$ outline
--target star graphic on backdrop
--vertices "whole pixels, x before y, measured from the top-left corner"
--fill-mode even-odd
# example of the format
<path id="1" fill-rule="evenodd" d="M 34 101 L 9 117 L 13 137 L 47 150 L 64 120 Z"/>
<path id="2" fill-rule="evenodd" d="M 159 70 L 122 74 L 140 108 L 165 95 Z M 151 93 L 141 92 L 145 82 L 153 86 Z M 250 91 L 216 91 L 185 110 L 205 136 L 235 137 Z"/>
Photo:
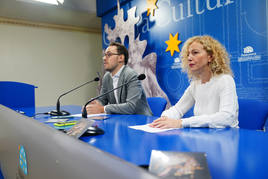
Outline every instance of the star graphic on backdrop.
<path id="1" fill-rule="evenodd" d="M 178 45 L 182 42 L 178 40 L 178 34 L 177 32 L 175 36 L 172 36 L 171 32 L 169 35 L 169 40 L 165 41 L 165 42 L 168 46 L 166 50 L 167 51 L 165 52 L 170 51 L 172 57 L 174 53 L 174 51 L 180 52 Z"/>
<path id="2" fill-rule="evenodd" d="M 153 17 L 154 15 L 155 8 L 156 10 L 158 7 L 156 5 L 157 0 L 147 0 L 147 16 L 149 16 L 149 15 L 152 11 Z"/>

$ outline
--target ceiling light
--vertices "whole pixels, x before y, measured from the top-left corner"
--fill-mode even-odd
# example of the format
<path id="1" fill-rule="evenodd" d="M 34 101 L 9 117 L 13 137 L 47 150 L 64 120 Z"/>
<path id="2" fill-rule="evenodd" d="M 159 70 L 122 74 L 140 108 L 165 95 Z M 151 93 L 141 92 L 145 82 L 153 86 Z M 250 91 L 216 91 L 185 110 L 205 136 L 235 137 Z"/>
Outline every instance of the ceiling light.
<path id="1" fill-rule="evenodd" d="M 35 2 L 39 2 L 48 4 L 57 5 L 65 3 L 64 2 L 64 0 L 20 0 L 22 1 Z"/>
<path id="2" fill-rule="evenodd" d="M 44 3 L 53 4 L 58 5 L 58 4 L 57 0 L 33 0 L 36 1 Z"/>

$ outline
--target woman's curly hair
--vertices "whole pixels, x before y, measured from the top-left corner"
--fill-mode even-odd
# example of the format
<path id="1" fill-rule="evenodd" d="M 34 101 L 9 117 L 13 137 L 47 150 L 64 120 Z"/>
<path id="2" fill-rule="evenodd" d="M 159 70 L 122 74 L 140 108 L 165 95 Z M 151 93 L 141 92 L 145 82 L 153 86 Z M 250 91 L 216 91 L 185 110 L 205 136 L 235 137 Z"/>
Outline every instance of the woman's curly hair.
<path id="1" fill-rule="evenodd" d="M 218 41 L 210 36 L 206 35 L 202 36 L 195 36 L 190 38 L 185 42 L 180 55 L 182 63 L 182 70 L 186 72 L 187 72 L 188 76 L 190 80 L 194 79 L 198 79 L 198 77 L 193 74 L 189 68 L 189 63 L 188 59 L 189 51 L 189 47 L 193 42 L 197 42 L 201 44 L 203 48 L 208 54 L 212 56 L 212 60 L 209 64 L 209 66 L 212 72 L 213 76 L 215 76 L 221 74 L 228 74 L 233 75 L 232 71 L 230 67 L 230 60 L 227 52 L 224 46 Z"/>

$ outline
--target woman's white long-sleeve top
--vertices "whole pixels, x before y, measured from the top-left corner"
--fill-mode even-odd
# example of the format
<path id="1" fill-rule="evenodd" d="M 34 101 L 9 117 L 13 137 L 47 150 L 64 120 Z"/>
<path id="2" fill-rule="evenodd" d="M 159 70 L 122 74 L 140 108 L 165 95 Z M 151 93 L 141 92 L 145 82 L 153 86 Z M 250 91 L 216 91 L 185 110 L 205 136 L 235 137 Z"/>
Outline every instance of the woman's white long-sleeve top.
<path id="1" fill-rule="evenodd" d="M 215 128 L 234 127 L 238 127 L 238 103 L 235 83 L 233 78 L 231 75 L 223 74 L 221 75 L 213 76 L 210 81 L 203 84 L 198 80 L 192 81 L 190 85 L 186 90 L 183 95 L 177 103 L 173 106 L 167 110 L 163 112 L 161 116 L 166 116 L 170 118 L 182 120 L 182 127 L 206 127 Z M 181 119 L 184 115 L 194 104 L 194 116 L 188 118 Z"/>

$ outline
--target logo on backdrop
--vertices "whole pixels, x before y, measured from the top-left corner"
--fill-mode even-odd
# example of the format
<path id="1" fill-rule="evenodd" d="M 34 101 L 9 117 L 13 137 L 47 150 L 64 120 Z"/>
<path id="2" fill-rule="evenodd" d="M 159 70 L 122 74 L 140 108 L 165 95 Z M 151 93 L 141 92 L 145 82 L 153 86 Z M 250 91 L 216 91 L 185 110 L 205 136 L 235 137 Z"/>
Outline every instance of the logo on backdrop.
<path id="1" fill-rule="evenodd" d="M 254 48 L 251 46 L 247 46 L 243 48 L 243 52 L 239 58 L 238 56 L 238 62 L 251 61 L 257 60 L 261 60 L 261 56 L 256 54 L 254 51 Z"/>
<path id="2" fill-rule="evenodd" d="M 181 60 L 178 56 L 176 59 L 175 57 L 173 64 L 172 63 L 171 69 L 180 69 L 181 67 Z"/>

